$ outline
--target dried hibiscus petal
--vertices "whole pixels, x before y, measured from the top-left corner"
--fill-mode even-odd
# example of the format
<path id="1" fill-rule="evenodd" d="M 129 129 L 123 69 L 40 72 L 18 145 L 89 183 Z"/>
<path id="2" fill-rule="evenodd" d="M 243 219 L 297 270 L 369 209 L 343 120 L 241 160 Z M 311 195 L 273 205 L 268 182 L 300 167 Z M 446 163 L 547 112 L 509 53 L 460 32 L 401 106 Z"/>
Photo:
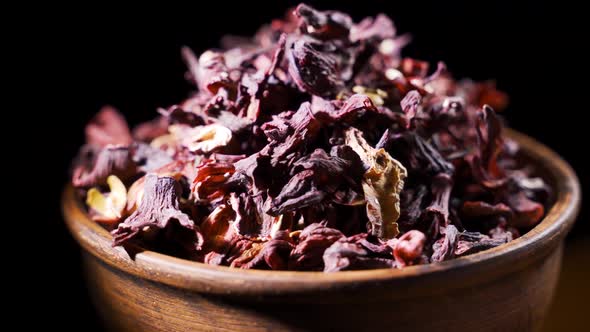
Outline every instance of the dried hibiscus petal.
<path id="1" fill-rule="evenodd" d="M 287 268 L 289 254 L 293 248 L 292 244 L 287 241 L 278 239 L 274 239 L 257 246 L 255 250 L 252 251 L 256 253 L 246 264 L 243 259 L 238 262 L 240 263 L 235 262 L 234 266 L 246 269 L 256 268 L 261 269 L 283 270 Z"/>
<path id="2" fill-rule="evenodd" d="M 122 115 L 115 109 L 109 106 L 105 106 L 100 110 L 86 127 L 86 140 L 88 144 L 97 146 L 116 145 L 129 145 L 133 142 L 127 123 Z"/>
<path id="3" fill-rule="evenodd" d="M 396 243 L 393 249 L 393 254 L 397 263 L 401 267 L 410 265 L 419 258 L 422 254 L 423 250 L 426 240 L 426 236 L 421 232 L 417 230 L 412 230 L 402 235 Z"/>
<path id="4" fill-rule="evenodd" d="M 171 221 L 175 221 L 181 226 L 190 230 L 195 230 L 196 226 L 189 216 L 179 210 L 180 185 L 173 177 L 159 177 L 155 174 L 146 174 L 144 193 L 139 208 L 113 231 L 114 240 L 113 245 L 120 245 L 142 232 L 149 230 L 150 228 L 163 229 L 167 227 Z"/>
<path id="5" fill-rule="evenodd" d="M 326 249 L 344 236 L 339 230 L 327 227 L 321 224 L 313 223 L 304 228 L 299 235 L 299 242 L 290 254 L 289 263 L 290 269 L 301 270 L 323 270 L 324 266 L 323 255 Z"/>
<path id="6" fill-rule="evenodd" d="M 137 166 L 139 171 L 146 173 L 154 171 L 164 166 L 173 162 L 172 157 L 164 151 L 160 149 L 155 148 L 147 144 L 143 143 L 136 143 L 133 147 L 133 154 L 132 158 L 134 162 Z"/>
<path id="7" fill-rule="evenodd" d="M 350 17 L 343 13 L 335 11 L 330 11 L 322 12 L 304 4 L 299 4 L 295 10 L 296 15 L 301 18 L 299 26 L 304 32 L 317 38 L 325 40 L 329 39 L 344 38 L 348 37 L 349 31 L 352 25 L 352 21 Z"/>
<path id="8" fill-rule="evenodd" d="M 109 175 L 114 175 L 124 181 L 132 177 L 137 174 L 137 168 L 132 159 L 132 155 L 129 147 L 123 146 L 116 146 L 108 145 L 99 152 L 92 169 L 87 169 L 82 165 L 75 168 L 73 173 L 72 182 L 75 187 L 80 187 L 85 188 L 95 186 L 105 185 Z"/>
<path id="9" fill-rule="evenodd" d="M 502 203 L 499 203 L 494 205 L 481 201 L 464 201 L 461 211 L 463 215 L 468 218 L 487 217 L 496 215 L 500 215 L 505 216 L 509 218 L 513 215 L 513 211 L 509 207 Z"/>
<path id="10" fill-rule="evenodd" d="M 523 190 L 509 195 L 506 202 L 514 212 L 514 217 L 509 219 L 510 224 L 516 227 L 527 228 L 533 226 L 539 222 L 545 213 L 543 205 L 528 198 Z"/>
<path id="11" fill-rule="evenodd" d="M 362 197 L 360 193 L 360 184 L 358 180 L 363 173 L 359 158 L 351 151 L 347 154 L 344 150 L 351 148 L 344 146 L 338 146 L 333 149 L 330 156 L 324 151 L 319 148 L 308 156 L 300 158 L 293 165 L 292 177 L 273 200 L 269 213 L 275 215 L 318 204 L 328 200 L 342 204 L 351 205 L 362 203 Z"/>
<path id="12" fill-rule="evenodd" d="M 332 103 L 324 103 L 325 100 L 317 98 L 311 101 L 316 103 L 311 105 L 315 116 L 325 122 L 349 121 L 355 117 L 359 113 L 368 111 L 377 113 L 378 110 L 373 101 L 366 93 L 358 93 L 351 96 L 343 102 L 341 106 L 338 110 Z"/>
<path id="13" fill-rule="evenodd" d="M 232 241 L 236 236 L 234 228 L 230 227 L 231 220 L 234 218 L 234 211 L 227 205 L 221 204 L 214 209 L 200 225 L 200 231 L 204 240 L 202 247 L 203 258 L 205 263 L 217 265 L 221 264 L 224 257 L 231 245 Z"/>
<path id="14" fill-rule="evenodd" d="M 393 259 L 379 256 L 374 254 L 360 243 L 359 239 L 353 237 L 346 239 L 342 239 L 336 242 L 326 249 L 323 256 L 324 264 L 324 272 L 332 272 L 348 270 L 374 269 L 377 268 L 390 268 L 394 267 L 396 263 Z"/>
<path id="15" fill-rule="evenodd" d="M 507 242 L 508 238 L 490 238 L 489 236 L 476 232 L 463 232 L 458 235 L 458 239 L 457 246 L 454 252 L 454 255 L 461 256 L 474 253 L 488 249 L 498 246 Z"/>
<path id="16" fill-rule="evenodd" d="M 263 217 L 259 212 L 257 205 L 254 201 L 253 197 L 243 193 L 239 195 L 232 193 L 229 199 L 230 205 L 235 213 L 235 219 L 232 224 L 236 231 L 236 233 L 245 236 L 256 237 L 265 226 Z M 270 225 L 265 225 L 268 230 Z"/>
<path id="17" fill-rule="evenodd" d="M 288 49 L 289 69 L 289 73 L 299 88 L 313 95 L 326 96 L 335 95 L 344 88 L 344 78 L 341 69 L 342 66 L 341 61 L 337 55 L 329 51 L 329 46 L 309 38 L 302 37 L 291 44 Z"/>
<path id="18" fill-rule="evenodd" d="M 431 262 L 439 262 L 453 257 L 458 243 L 458 235 L 459 233 L 457 229 L 454 225 L 449 225 L 445 227 L 442 227 L 440 231 L 443 236 L 435 242 L 432 247 L 433 253 L 431 257 Z"/>
<path id="19" fill-rule="evenodd" d="M 375 39 L 381 41 L 387 41 L 391 38 L 395 37 L 396 31 L 392 21 L 387 16 L 380 14 L 373 18 L 367 17 L 357 24 L 353 25 L 350 31 L 350 41 L 355 42 L 361 40 L 366 40 Z"/>
<path id="20" fill-rule="evenodd" d="M 196 169 L 196 175 L 194 179 L 192 189 L 195 194 L 196 199 L 199 201 L 212 201 L 223 198 L 227 193 L 223 190 L 223 185 L 235 171 L 235 168 L 231 162 L 208 160 L 203 161 Z"/>
<path id="21" fill-rule="evenodd" d="M 402 111 L 404 112 L 405 116 L 405 124 L 406 128 L 410 128 L 412 120 L 416 117 L 421 101 L 421 95 L 415 90 L 411 90 L 413 91 L 409 91 L 401 102 Z"/>
<path id="22" fill-rule="evenodd" d="M 142 123 L 133 128 L 133 138 L 138 141 L 145 142 L 150 142 L 156 138 L 166 134 L 168 132 L 168 128 L 169 122 L 164 116 L 160 116 L 148 122 Z"/>

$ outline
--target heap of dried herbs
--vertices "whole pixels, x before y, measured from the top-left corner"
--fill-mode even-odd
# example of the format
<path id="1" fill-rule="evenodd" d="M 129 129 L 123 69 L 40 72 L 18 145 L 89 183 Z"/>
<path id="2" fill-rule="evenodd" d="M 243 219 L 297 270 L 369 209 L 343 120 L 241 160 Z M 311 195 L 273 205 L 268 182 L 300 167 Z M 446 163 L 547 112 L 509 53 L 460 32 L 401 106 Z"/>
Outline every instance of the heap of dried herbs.
<path id="1" fill-rule="evenodd" d="M 223 50 L 209 50 L 197 57 L 188 48 L 181 51 L 188 68 L 188 78 L 198 89 L 188 100 L 159 111 L 158 118 L 129 130 L 124 118 L 112 108 L 103 108 L 86 128 L 87 142 L 75 163 L 72 182 L 86 200 L 91 217 L 112 231 L 115 246 L 133 242 L 141 246 L 209 264 L 255 269 L 332 271 L 397 267 L 441 261 L 495 247 L 515 238 L 541 221 L 549 191 L 541 179 L 531 177 L 530 167 L 522 167 L 515 158 L 519 146 L 502 136 L 502 125 L 494 110 L 504 109 L 507 98 L 491 84 L 454 80 L 441 62 L 432 71 L 426 62 L 399 56 L 409 38 L 397 35 L 392 21 L 382 14 L 355 24 L 348 15 L 334 11 L 321 12 L 302 4 L 283 18 L 261 28 L 252 39 L 226 38 Z"/>

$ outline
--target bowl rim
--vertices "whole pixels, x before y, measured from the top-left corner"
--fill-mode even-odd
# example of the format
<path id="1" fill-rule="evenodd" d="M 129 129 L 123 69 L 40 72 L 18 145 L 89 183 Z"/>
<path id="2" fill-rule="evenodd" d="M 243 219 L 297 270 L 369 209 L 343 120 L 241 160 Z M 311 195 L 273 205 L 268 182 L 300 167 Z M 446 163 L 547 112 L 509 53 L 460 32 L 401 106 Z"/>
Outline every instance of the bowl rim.
<path id="1" fill-rule="evenodd" d="M 302 271 L 284 271 L 246 270 L 206 264 L 174 257 L 147 250 L 139 252 L 132 257 L 121 247 L 111 247 L 111 234 L 88 217 L 80 200 L 75 197 L 75 191 L 71 184 L 66 185 L 62 198 L 62 211 L 67 225 L 73 236 L 84 249 L 102 262 L 110 266 L 138 277 L 180 288 L 208 293 L 227 294 L 275 294 L 359 287 L 364 284 L 385 284 L 389 282 L 405 282 L 438 278 L 442 274 L 460 276 L 474 282 L 476 277 L 492 278 L 499 273 L 508 273 L 548 254 L 558 245 L 572 227 L 580 208 L 581 192 L 579 181 L 573 169 L 552 150 L 531 138 L 506 127 L 505 136 L 518 142 L 523 155 L 540 166 L 547 175 L 552 177 L 555 202 L 541 222 L 522 236 L 506 244 L 477 253 L 443 262 L 412 266 L 401 269 L 380 269 L 331 273 Z"/>

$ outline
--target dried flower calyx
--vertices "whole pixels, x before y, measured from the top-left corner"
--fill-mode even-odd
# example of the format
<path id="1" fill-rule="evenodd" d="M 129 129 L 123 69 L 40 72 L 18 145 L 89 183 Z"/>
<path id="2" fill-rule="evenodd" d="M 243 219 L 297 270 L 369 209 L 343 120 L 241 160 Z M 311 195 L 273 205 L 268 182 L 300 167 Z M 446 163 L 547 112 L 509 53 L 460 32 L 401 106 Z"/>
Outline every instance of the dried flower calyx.
<path id="1" fill-rule="evenodd" d="M 140 205 L 137 210 L 118 226 L 112 233 L 114 237 L 114 245 L 118 245 L 142 232 L 148 232 L 150 228 L 165 229 L 173 220 L 181 226 L 190 230 L 195 230 L 195 224 L 188 215 L 179 210 L 180 185 L 173 177 L 159 177 L 155 174 L 147 174 L 145 182 L 144 193 Z"/>
<path id="2" fill-rule="evenodd" d="M 491 82 L 455 81 L 443 62 L 432 68 L 424 61 L 402 57 L 401 49 L 410 39 L 397 33 L 392 21 L 382 13 L 355 23 L 347 14 L 335 11 L 320 11 L 301 3 L 286 17 L 260 29 L 253 38 L 226 38 L 221 49 L 195 55 L 188 47 L 181 50 L 188 69 L 187 77 L 197 90 L 187 99 L 159 110 L 157 117 L 130 130 L 122 114 L 107 106 L 86 126 L 87 141 L 73 167 L 72 182 L 87 204 L 90 216 L 113 232 L 113 245 L 138 244 L 146 248 L 213 265 L 222 265 L 236 268 L 333 272 L 337 271 L 380 268 L 398 268 L 447 260 L 501 245 L 534 227 L 544 216 L 551 194 L 548 186 L 518 156 L 518 145 L 503 136 L 499 114 L 508 99 Z"/>

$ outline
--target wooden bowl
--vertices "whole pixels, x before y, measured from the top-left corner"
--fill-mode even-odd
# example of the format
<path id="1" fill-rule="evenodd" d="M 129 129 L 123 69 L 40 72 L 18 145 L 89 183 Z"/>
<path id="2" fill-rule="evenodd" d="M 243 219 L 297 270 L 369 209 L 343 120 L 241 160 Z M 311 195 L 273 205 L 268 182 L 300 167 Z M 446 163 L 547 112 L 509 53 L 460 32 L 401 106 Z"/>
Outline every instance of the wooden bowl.
<path id="1" fill-rule="evenodd" d="M 302 331 L 314 330 L 386 331 L 523 331 L 538 330 L 549 306 L 559 274 L 564 237 L 573 225 L 580 203 L 580 187 L 575 173 L 556 153 L 528 137 L 508 129 L 506 134 L 521 144 L 523 157 L 535 164 L 556 193 L 556 201 L 540 224 L 521 237 L 507 244 L 483 252 L 436 264 L 407 267 L 401 270 L 387 269 L 333 273 L 241 270 L 208 265 L 172 257 L 149 251 L 139 253 L 132 259 L 123 248 L 112 248 L 110 233 L 89 219 L 71 187 L 67 187 L 63 196 L 63 211 L 69 229 L 84 250 L 84 263 L 88 285 L 98 310 L 108 326 L 115 330 L 142 331 Z"/>

